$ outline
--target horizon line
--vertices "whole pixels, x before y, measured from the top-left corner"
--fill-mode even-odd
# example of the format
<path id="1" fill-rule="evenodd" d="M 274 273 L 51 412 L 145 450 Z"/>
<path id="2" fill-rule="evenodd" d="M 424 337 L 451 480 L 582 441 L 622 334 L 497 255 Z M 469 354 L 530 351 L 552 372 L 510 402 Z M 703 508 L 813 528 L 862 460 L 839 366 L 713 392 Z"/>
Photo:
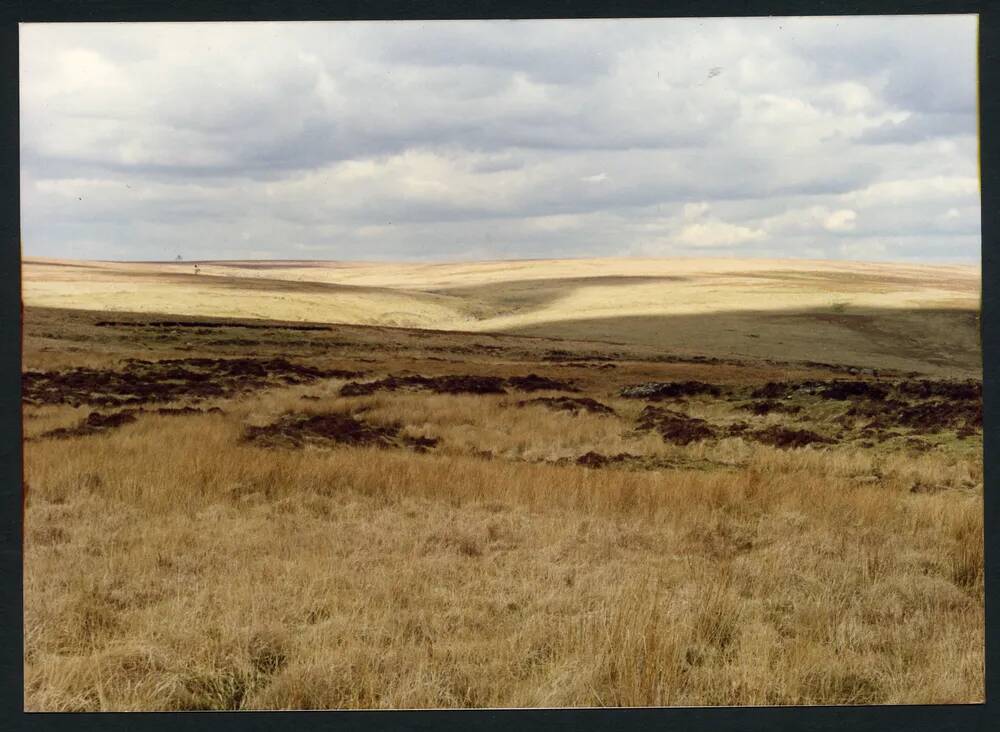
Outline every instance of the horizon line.
<path id="1" fill-rule="evenodd" d="M 926 266 L 947 266 L 982 267 L 982 260 L 956 259 L 857 259 L 785 256 L 729 255 L 606 255 L 551 257 L 524 257 L 469 259 L 355 259 L 314 258 L 298 259 L 252 257 L 215 259 L 95 259 L 41 255 L 28 255 L 21 253 L 22 264 L 31 260 L 45 260 L 118 264 L 158 264 L 165 265 L 258 262 L 285 263 L 293 264 L 300 263 L 415 265 L 494 264 L 528 262 L 549 262 L 603 260 L 739 260 L 783 262 L 817 262 L 827 263 Z"/>

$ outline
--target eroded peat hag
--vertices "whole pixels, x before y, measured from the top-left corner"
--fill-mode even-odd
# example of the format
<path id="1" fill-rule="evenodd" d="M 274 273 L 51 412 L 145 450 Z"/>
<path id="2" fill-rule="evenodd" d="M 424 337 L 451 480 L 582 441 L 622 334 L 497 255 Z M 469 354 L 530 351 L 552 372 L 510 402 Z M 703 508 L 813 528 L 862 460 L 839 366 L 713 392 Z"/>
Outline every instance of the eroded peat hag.
<path id="1" fill-rule="evenodd" d="M 63 371 L 26 371 L 22 377 L 23 400 L 27 404 L 86 404 L 110 406 L 170 401 L 183 398 L 198 400 L 210 398 L 224 398 L 269 386 L 308 383 L 324 378 L 344 378 L 360 376 L 360 371 L 324 370 L 278 358 L 265 359 L 239 358 L 228 359 L 208 358 L 165 359 L 157 361 L 129 358 L 120 370 L 79 367 Z"/>
<path id="2" fill-rule="evenodd" d="M 979 381 L 879 372 L 878 378 L 820 364 L 694 358 L 630 347 L 503 335 L 332 325 L 324 329 L 150 326 L 174 317 L 29 310 L 25 319 L 25 547 L 26 707 L 34 709 L 87 710 L 856 703 L 974 701 L 982 690 L 982 431 Z M 251 333 L 252 351 L 238 343 Z"/>
<path id="3" fill-rule="evenodd" d="M 541 406 L 553 410 L 573 413 L 584 412 L 594 414 L 616 415 L 614 409 L 594 399 L 586 397 L 539 397 L 531 399 L 518 401 L 515 405 L 519 407 L 534 406 Z"/>
<path id="4" fill-rule="evenodd" d="M 243 435 L 243 441 L 271 447 L 340 444 L 386 448 L 391 447 L 404 447 L 421 451 L 436 446 L 437 438 L 414 437 L 403 434 L 399 425 L 373 426 L 348 414 L 335 413 L 313 414 L 300 414 L 292 413 L 284 415 L 273 423 L 263 426 L 246 428 Z"/>
<path id="5" fill-rule="evenodd" d="M 364 382 L 351 382 L 344 385 L 340 391 L 341 396 L 365 396 L 380 391 L 415 390 L 424 390 L 444 394 L 505 394 L 507 388 L 528 392 L 551 390 L 575 392 L 577 388 L 570 383 L 552 378 L 542 377 L 532 373 L 525 376 L 502 377 L 455 374 L 432 377 L 417 375 L 392 375 L 374 381 Z"/>

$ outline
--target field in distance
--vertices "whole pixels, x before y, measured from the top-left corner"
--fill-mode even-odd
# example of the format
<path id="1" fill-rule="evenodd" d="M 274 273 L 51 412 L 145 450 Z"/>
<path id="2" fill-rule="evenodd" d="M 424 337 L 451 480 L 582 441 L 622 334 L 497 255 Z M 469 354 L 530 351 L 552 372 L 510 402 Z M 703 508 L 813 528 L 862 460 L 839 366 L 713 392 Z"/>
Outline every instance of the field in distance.
<path id="1" fill-rule="evenodd" d="M 29 260 L 25 265 L 24 368 L 25 482 L 25 707 L 33 711 L 96 710 L 945 703 L 982 701 L 984 652 L 982 404 L 978 333 L 978 276 L 971 268 L 708 260 L 528 262 L 437 265 L 222 263 L 133 265 Z"/>
<path id="2" fill-rule="evenodd" d="M 262 261 L 144 263 L 89 262 L 27 258 L 23 270 L 25 304 L 49 307 L 311 322 L 394 326 L 479 333 L 498 332 L 639 346 L 657 352 L 824 362 L 892 368 L 946 376 L 978 376 L 981 371 L 978 315 L 980 291 L 979 268 L 955 265 L 939 266 L 820 261 L 732 259 L 574 259 L 430 264 L 420 263 L 300 262 Z"/>

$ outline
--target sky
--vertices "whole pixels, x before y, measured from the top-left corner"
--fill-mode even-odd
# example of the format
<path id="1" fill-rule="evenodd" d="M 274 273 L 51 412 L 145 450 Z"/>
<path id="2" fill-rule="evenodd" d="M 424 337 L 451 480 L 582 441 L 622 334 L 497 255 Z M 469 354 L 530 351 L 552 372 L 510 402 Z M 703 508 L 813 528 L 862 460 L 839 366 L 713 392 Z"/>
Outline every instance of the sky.
<path id="1" fill-rule="evenodd" d="M 980 251 L 975 16 L 496 21 L 137 24 L 25 24 L 21 26 L 21 191 L 23 254 L 30 256 L 123 260 L 221 259 L 462 260 L 610 256 L 728 256 L 979 263 Z"/>

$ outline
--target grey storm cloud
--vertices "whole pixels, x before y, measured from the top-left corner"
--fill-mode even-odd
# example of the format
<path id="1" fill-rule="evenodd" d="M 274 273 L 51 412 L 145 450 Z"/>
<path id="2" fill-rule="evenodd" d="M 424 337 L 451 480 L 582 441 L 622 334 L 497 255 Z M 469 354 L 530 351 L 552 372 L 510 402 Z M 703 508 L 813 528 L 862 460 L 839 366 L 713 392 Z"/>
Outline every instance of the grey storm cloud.
<path id="1" fill-rule="evenodd" d="M 902 17 L 329 23 L 24 25 L 21 31 L 22 233 L 27 255 L 114 259 L 229 258 L 433 259 L 621 255 L 719 255 L 977 261 L 980 253 L 976 112 L 976 22 L 973 16 Z"/>

